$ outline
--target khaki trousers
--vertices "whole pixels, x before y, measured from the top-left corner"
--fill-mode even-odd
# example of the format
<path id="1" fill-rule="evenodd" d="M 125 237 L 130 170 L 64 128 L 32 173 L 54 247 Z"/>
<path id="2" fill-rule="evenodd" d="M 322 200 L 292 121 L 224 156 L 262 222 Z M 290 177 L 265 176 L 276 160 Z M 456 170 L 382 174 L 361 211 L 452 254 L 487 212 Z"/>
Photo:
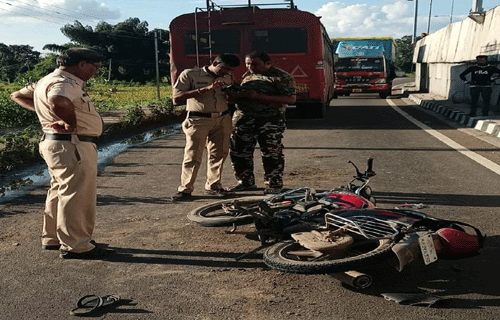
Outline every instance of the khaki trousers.
<path id="1" fill-rule="evenodd" d="M 94 143 L 86 142 L 78 142 L 74 144 L 70 141 L 43 140 L 40 144 L 40 153 L 47 164 L 51 178 L 50 185 L 47 195 L 45 210 L 43 220 L 42 245 L 50 245 L 61 244 L 61 250 L 71 251 L 77 253 L 84 252 L 94 249 L 93 245 L 89 243 L 95 227 L 97 183 L 97 151 Z"/>
<path id="2" fill-rule="evenodd" d="M 205 185 L 205 190 L 213 190 L 222 188 L 221 179 L 223 164 L 229 152 L 229 144 L 232 127 L 231 119 L 230 115 L 226 115 L 216 118 L 186 118 L 182 125 L 186 138 L 186 144 L 184 152 L 184 159 L 182 165 L 181 184 L 178 188 L 178 192 L 192 193 L 194 189 L 194 184 L 198 172 L 201 165 L 204 149 L 207 148 L 207 179 Z"/>

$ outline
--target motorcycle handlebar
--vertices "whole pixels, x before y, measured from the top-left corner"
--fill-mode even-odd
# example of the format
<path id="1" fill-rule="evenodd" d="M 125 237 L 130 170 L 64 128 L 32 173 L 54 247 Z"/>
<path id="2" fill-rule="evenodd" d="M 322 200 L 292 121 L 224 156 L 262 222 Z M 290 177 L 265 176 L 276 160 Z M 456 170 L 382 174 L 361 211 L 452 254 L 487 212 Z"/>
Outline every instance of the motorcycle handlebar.
<path id="1" fill-rule="evenodd" d="M 368 177 L 370 177 L 375 176 L 375 172 L 373 170 L 373 158 L 371 157 L 369 157 L 367 161 L 367 168 L 365 172 L 365 176 Z"/>
<path id="2" fill-rule="evenodd" d="M 371 156 L 369 159 L 368 157 L 367 164 L 367 170 L 365 171 L 369 172 L 372 172 L 373 170 L 372 171 L 373 163 L 373 159 Z"/>

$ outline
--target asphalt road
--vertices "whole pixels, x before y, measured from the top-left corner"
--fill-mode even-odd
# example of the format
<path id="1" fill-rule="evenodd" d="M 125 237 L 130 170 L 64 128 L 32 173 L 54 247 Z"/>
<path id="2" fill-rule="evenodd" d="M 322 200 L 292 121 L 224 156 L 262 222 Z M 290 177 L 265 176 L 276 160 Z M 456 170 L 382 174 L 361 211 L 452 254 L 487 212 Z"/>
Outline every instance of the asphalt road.
<path id="1" fill-rule="evenodd" d="M 258 253 L 236 263 L 235 257 L 258 246 L 258 242 L 246 238 L 243 233 L 252 230 L 250 226 L 241 227 L 237 234 L 226 234 L 227 228 L 205 228 L 189 223 L 185 215 L 192 209 L 215 200 L 203 195 L 204 170 L 200 171 L 195 190 L 196 200 L 190 203 L 170 203 L 167 198 L 175 192 L 179 179 L 184 142 L 181 134 L 151 142 L 131 149 L 115 158 L 113 163 L 101 170 L 99 178 L 98 219 L 95 236 L 96 241 L 107 243 L 122 254 L 112 261 L 70 261 L 59 259 L 56 252 L 40 251 L 39 236 L 45 189 L 39 189 L 0 207 L 0 319 L 67 319 L 78 298 L 87 294 L 118 294 L 124 299 L 123 305 L 97 315 L 101 319 L 425 319 L 500 319 L 499 234 L 500 180 L 494 165 L 500 165 L 499 141 L 484 137 L 470 129 L 453 127 L 404 99 L 391 99 L 392 105 L 374 95 L 353 95 L 334 100 L 324 120 L 290 120 L 284 138 L 286 162 L 285 187 L 308 186 L 326 190 L 347 183 L 353 173 L 348 159 L 363 167 L 368 157 L 373 157 L 376 175 L 371 182 L 379 207 L 391 208 L 403 203 L 422 203 L 427 206 L 422 211 L 436 216 L 470 223 L 480 228 L 488 237 L 482 255 L 468 259 L 452 261 L 439 260 L 428 267 L 417 263 L 400 273 L 384 265 L 374 266 L 371 272 L 376 283 L 364 292 L 350 289 L 329 275 L 299 275 L 282 273 L 266 268 Z M 391 292 L 428 292 L 449 300 L 435 308 L 400 305 L 384 299 L 380 294 Z M 235 184 L 228 162 L 224 172 L 225 185 Z M 256 157 L 257 184 L 263 185 L 261 161 Z M 489 159 L 479 164 L 475 159 Z M 257 190 L 244 195 L 259 194 Z"/>

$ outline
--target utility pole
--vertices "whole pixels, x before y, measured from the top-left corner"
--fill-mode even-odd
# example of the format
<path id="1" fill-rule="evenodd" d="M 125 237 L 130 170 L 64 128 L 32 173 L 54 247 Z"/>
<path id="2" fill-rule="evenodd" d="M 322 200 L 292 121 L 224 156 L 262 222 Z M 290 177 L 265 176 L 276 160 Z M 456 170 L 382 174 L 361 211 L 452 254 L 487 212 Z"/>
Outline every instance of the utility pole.
<path id="1" fill-rule="evenodd" d="M 450 21 L 450 25 L 453 21 L 453 14 L 454 4 L 454 0 L 452 0 L 451 5 Z"/>
<path id="2" fill-rule="evenodd" d="M 157 98 L 160 99 L 160 89 L 159 72 L 159 68 L 158 49 L 158 41 L 157 32 L 156 29 L 154 33 L 155 47 L 155 51 L 156 69 L 156 75 L 157 93 Z"/>
<path id="3" fill-rule="evenodd" d="M 108 74 L 108 83 L 110 80 L 111 76 L 112 60 L 113 59 L 109 59 Z"/>
<path id="4" fill-rule="evenodd" d="M 471 12 L 476 13 L 481 13 L 485 10 L 482 7 L 482 0 L 473 0 Z"/>
<path id="5" fill-rule="evenodd" d="M 407 0 L 410 1 L 415 1 L 414 19 L 414 28 L 413 34 L 412 43 L 415 43 L 416 41 L 417 26 L 418 18 L 418 0 Z"/>
<path id="6" fill-rule="evenodd" d="M 413 41 L 411 42 L 415 43 L 416 41 L 417 28 L 418 18 L 418 0 L 415 0 L 415 7 L 414 24 Z"/>
<path id="7" fill-rule="evenodd" d="M 429 35 L 430 31 L 431 20 L 432 8 L 432 0 L 430 0 L 429 10 L 428 25 L 427 32 Z"/>

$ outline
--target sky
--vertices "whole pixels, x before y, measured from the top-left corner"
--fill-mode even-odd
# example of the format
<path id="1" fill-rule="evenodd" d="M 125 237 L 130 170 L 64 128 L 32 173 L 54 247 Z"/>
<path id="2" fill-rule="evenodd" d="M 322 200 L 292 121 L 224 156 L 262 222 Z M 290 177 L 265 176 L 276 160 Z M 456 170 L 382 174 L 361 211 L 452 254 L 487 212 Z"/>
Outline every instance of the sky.
<path id="1" fill-rule="evenodd" d="M 73 24 L 76 19 L 86 26 L 95 27 L 98 22 L 103 21 L 113 25 L 130 18 L 137 18 L 148 23 L 150 31 L 156 28 L 168 29 L 171 20 L 179 15 L 194 12 L 197 7 L 206 9 L 207 0 L 0 0 L 0 42 L 9 45 L 29 45 L 41 53 L 44 45 L 49 44 L 61 45 L 70 42 L 59 30 L 66 24 Z M 472 5 L 473 0 L 348 0 L 338 1 L 316 0 L 293 0 L 298 9 L 310 12 L 322 17 L 321 21 L 325 26 L 330 37 L 389 36 L 400 38 L 405 35 L 413 35 L 415 4 L 418 3 L 417 35 L 428 30 L 429 16 L 431 17 L 430 32 L 435 32 L 450 23 L 466 19 Z M 254 4 L 286 3 L 282 0 L 214 0 L 215 5 L 248 5 L 249 1 Z M 483 0 L 483 9 L 488 10 L 500 5 L 500 0 Z M 273 6 L 261 6 L 268 9 Z"/>

